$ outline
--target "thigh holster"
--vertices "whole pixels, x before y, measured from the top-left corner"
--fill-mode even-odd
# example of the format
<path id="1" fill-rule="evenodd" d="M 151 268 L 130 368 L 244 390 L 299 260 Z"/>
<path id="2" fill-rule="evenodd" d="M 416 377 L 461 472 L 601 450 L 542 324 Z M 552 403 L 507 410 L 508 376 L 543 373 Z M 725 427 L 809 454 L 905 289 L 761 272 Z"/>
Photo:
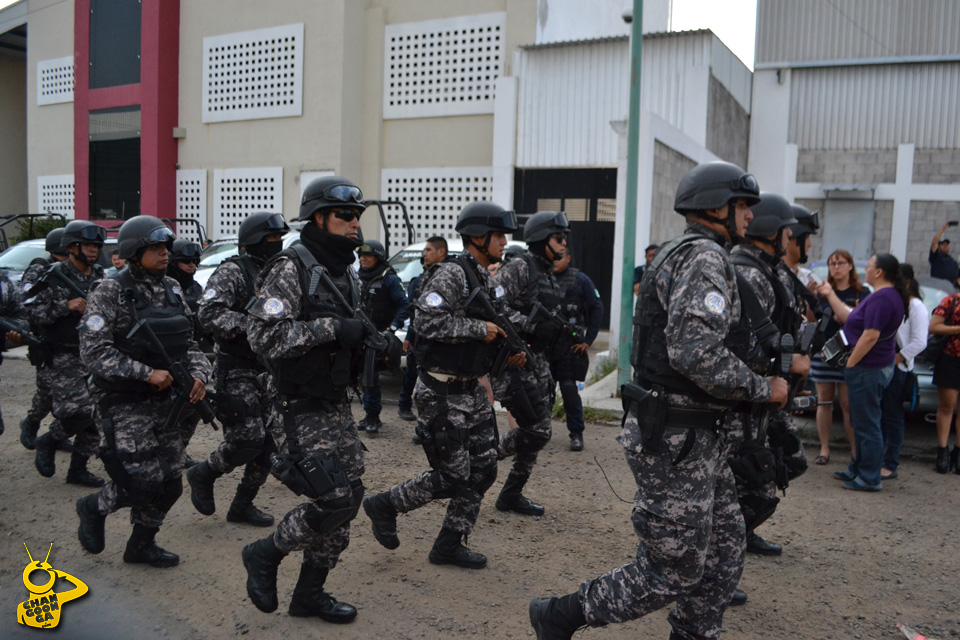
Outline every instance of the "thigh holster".
<path id="1" fill-rule="evenodd" d="M 355 518 L 361 506 L 365 490 L 361 480 L 357 479 L 350 482 L 350 494 L 346 496 L 327 501 L 321 500 L 316 501 L 308 510 L 305 519 L 310 528 L 320 533 L 329 533 L 337 529 Z"/>

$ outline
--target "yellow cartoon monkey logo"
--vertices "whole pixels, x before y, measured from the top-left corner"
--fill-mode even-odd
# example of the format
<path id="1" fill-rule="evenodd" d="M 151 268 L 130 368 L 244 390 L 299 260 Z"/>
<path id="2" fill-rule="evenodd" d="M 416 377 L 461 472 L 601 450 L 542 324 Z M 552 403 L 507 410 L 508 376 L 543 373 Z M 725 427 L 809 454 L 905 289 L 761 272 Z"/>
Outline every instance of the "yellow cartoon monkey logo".
<path id="1" fill-rule="evenodd" d="M 47 561 L 52 550 L 52 542 L 44 562 L 34 561 L 24 542 L 30 562 L 25 568 L 22 575 L 23 583 L 30 593 L 27 600 L 17 606 L 17 618 L 19 623 L 36 628 L 54 628 L 60 623 L 61 606 L 88 593 L 88 586 L 82 581 L 62 571 L 54 570 Z M 65 579 L 75 585 L 74 589 L 55 594 L 53 588 L 58 577 Z M 47 572 L 50 581 L 41 585 L 34 584 L 30 579 L 33 572 Z"/>

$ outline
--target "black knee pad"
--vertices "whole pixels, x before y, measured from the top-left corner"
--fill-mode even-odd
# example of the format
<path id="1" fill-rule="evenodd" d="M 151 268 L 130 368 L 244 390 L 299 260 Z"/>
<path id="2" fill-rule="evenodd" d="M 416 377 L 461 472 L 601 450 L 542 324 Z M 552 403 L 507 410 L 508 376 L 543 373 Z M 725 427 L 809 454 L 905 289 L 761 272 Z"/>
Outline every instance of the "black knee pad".
<path id="1" fill-rule="evenodd" d="M 536 433 L 523 429 L 519 429 L 517 435 L 517 449 L 518 453 L 535 452 L 539 451 L 549 442 L 550 434 Z"/>
<path id="2" fill-rule="evenodd" d="M 492 463 L 478 470 L 473 475 L 474 482 L 472 487 L 475 492 L 481 496 L 493 485 L 496 479 L 498 470 L 496 463 Z"/>
<path id="3" fill-rule="evenodd" d="M 361 506 L 365 490 L 361 481 L 358 479 L 351 482 L 351 494 L 334 500 L 314 502 L 308 510 L 305 519 L 310 528 L 320 533 L 329 533 L 349 522 L 355 518 Z"/>
<path id="4" fill-rule="evenodd" d="M 256 440 L 235 440 L 227 443 L 223 456 L 225 461 L 232 466 L 237 467 L 246 464 L 257 457 L 261 453 L 264 443 L 262 439 Z"/>
<path id="5" fill-rule="evenodd" d="M 164 511 L 168 511 L 177 501 L 183 493 L 182 479 L 179 475 L 176 479 L 167 480 L 162 484 L 162 488 L 159 497 L 158 504 Z"/>

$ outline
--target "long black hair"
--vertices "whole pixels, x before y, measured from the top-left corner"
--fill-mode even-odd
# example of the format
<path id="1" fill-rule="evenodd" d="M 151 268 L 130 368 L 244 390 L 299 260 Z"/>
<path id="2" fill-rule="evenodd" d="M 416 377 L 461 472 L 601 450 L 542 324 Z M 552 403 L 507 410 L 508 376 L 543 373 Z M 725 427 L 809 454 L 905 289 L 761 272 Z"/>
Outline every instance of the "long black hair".
<path id="1" fill-rule="evenodd" d="M 909 291 L 902 272 L 900 263 L 896 257 L 888 253 L 874 255 L 876 266 L 883 274 L 884 279 L 892 283 L 894 288 L 898 293 L 902 299 L 905 311 L 905 317 L 909 317 Z"/>
<path id="2" fill-rule="evenodd" d="M 906 263 L 900 264 L 900 274 L 905 281 L 908 294 L 911 298 L 917 298 L 922 299 L 918 281 L 915 278 L 914 269 L 912 265 Z"/>

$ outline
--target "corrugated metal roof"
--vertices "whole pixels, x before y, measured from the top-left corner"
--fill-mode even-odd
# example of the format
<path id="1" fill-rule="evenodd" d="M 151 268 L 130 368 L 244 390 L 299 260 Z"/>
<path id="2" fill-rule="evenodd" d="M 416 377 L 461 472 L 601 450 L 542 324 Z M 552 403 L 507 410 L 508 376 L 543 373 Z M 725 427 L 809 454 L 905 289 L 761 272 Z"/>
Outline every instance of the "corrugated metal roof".
<path id="1" fill-rule="evenodd" d="M 629 41 L 629 36 L 623 36 L 621 35 L 590 39 L 561 41 L 539 44 L 520 45 L 520 50 L 537 50 L 573 46 L 586 45 L 622 41 Z M 695 30 L 648 33 L 643 35 L 643 41 L 665 38 L 680 37 L 709 33 L 713 33 L 708 29 L 699 29 Z"/>

